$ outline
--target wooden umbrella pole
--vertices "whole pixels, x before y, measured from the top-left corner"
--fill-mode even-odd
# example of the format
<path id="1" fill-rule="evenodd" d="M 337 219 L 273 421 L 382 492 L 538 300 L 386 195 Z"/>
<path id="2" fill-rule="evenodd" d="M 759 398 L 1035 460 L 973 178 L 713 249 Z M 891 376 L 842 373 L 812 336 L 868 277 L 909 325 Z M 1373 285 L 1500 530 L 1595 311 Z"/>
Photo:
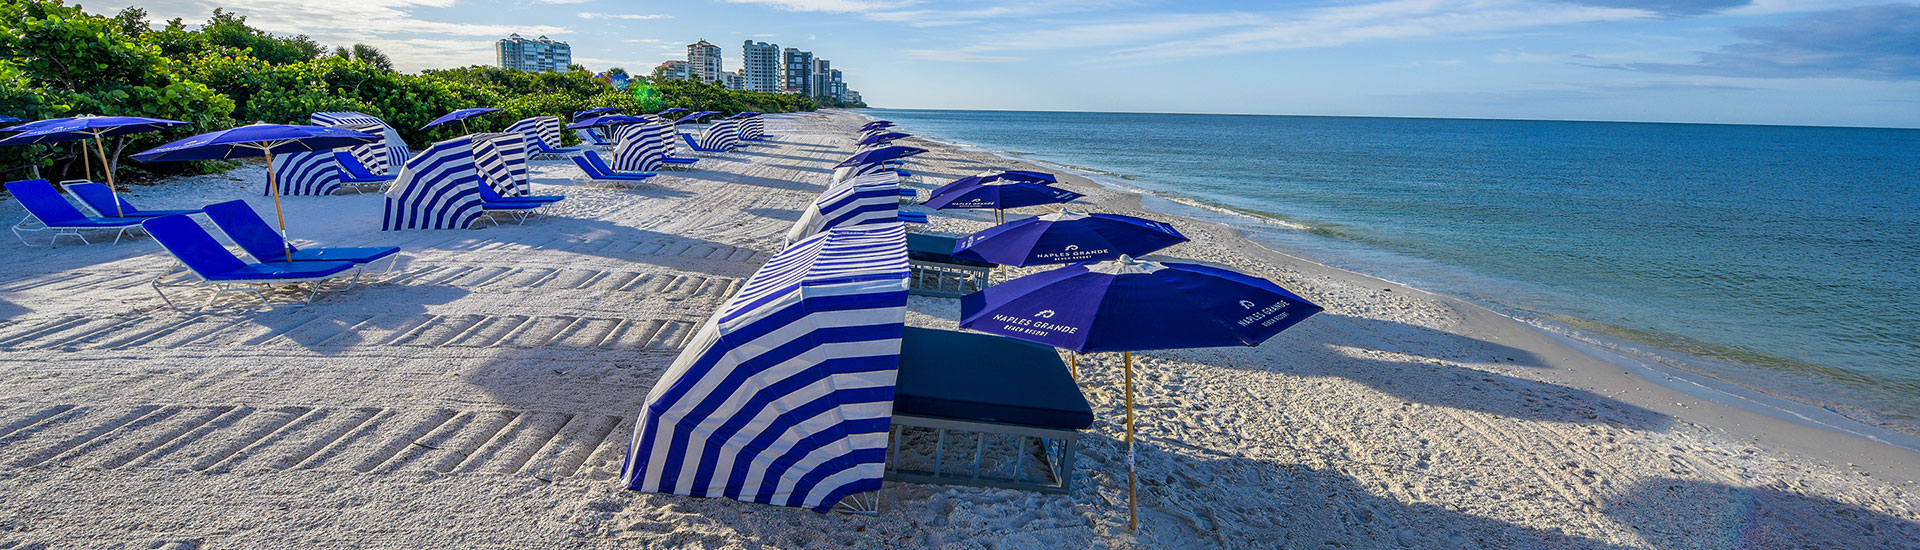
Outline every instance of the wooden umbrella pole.
<path id="1" fill-rule="evenodd" d="M 1126 443 L 1127 447 L 1127 459 L 1129 487 L 1129 518 L 1130 530 L 1137 530 L 1137 485 L 1136 481 L 1134 443 L 1135 437 L 1135 427 L 1133 405 L 1134 393 L 1130 351 L 1124 351 L 1123 355 L 1125 367 L 1124 372 L 1126 389 L 1127 425 Z"/>
<path id="2" fill-rule="evenodd" d="M 84 179 L 91 182 L 91 166 L 90 164 L 91 156 L 86 153 L 86 149 L 82 141 L 80 149 L 83 161 Z"/>
<path id="3" fill-rule="evenodd" d="M 105 170 L 111 197 L 114 201 L 116 209 L 116 217 L 124 217 L 125 213 L 120 201 L 117 196 L 117 187 L 114 181 L 114 172 L 104 150 L 103 138 L 96 137 L 95 142 L 103 163 L 103 169 Z M 84 142 L 82 142 L 82 148 L 84 151 Z"/>
<path id="4" fill-rule="evenodd" d="M 1070 369 L 1070 376 L 1077 382 L 1077 359 L 1079 355 L 1078 353 L 1070 353 L 1069 359 Z"/>
<path id="5" fill-rule="evenodd" d="M 271 149 L 264 150 L 267 161 L 269 187 L 274 201 L 279 228 L 283 243 L 283 247 L 286 257 L 286 261 L 291 262 L 291 246 L 287 238 L 287 233 L 274 169 L 272 165 L 273 157 Z"/>

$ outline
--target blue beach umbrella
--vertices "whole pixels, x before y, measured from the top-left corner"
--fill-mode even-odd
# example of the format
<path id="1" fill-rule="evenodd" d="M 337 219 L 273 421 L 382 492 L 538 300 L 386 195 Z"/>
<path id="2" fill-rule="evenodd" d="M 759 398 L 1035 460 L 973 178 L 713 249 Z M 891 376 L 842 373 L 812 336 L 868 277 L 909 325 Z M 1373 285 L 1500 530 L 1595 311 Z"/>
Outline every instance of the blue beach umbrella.
<path id="1" fill-rule="evenodd" d="M 877 120 L 866 123 L 862 126 L 861 130 L 866 131 L 883 128 L 887 128 L 893 126 L 894 122 L 883 120 Z"/>
<path id="2" fill-rule="evenodd" d="M 642 123 L 646 123 L 650 120 L 641 117 L 615 114 L 617 115 L 608 115 L 579 120 L 566 127 L 570 129 L 581 129 L 593 127 L 612 126 Z"/>
<path id="3" fill-rule="evenodd" d="M 837 165 L 837 167 L 849 167 L 893 161 L 903 158 L 928 152 L 926 149 L 904 146 L 891 146 L 858 153 L 852 156 Z"/>
<path id="4" fill-rule="evenodd" d="M 19 122 L 23 120 L 18 118 L 4 115 L 0 115 L 0 123 L 15 122 Z"/>
<path id="5" fill-rule="evenodd" d="M 896 132 L 888 132 L 872 135 L 863 138 L 855 144 L 863 146 L 872 145 L 878 145 L 902 138 L 911 137 L 911 134 Z"/>
<path id="6" fill-rule="evenodd" d="M 690 111 L 690 109 L 677 107 L 668 108 L 655 113 L 655 115 L 664 117 L 673 114 Z"/>
<path id="7" fill-rule="evenodd" d="M 466 119 L 485 114 L 500 111 L 496 108 L 468 108 L 454 111 L 440 117 L 423 126 L 420 130 L 426 130 L 457 121 L 462 123 L 463 131 L 471 131 L 467 128 Z"/>
<path id="8" fill-rule="evenodd" d="M 697 119 L 719 114 L 719 111 L 699 111 L 684 116 L 672 122 L 672 124 L 677 125 L 684 123 L 693 122 L 697 121 Z"/>
<path id="9" fill-rule="evenodd" d="M 970 235 L 957 241 L 952 255 L 956 258 L 984 261 L 1002 265 L 1024 266 L 1113 260 L 1123 256 L 1137 256 L 1153 252 L 1188 240 L 1170 225 L 1136 217 L 1107 214 L 1063 212 L 1008 222 Z"/>
<path id="10" fill-rule="evenodd" d="M 581 111 L 572 116 L 575 120 L 613 113 L 621 113 L 622 109 L 615 107 L 599 107 Z"/>
<path id="11" fill-rule="evenodd" d="M 1137 261 L 1124 256 L 1114 261 L 1073 265 L 1009 281 L 963 297 L 960 327 L 1080 352 L 1123 352 L 1125 367 L 1130 505 L 1130 525 L 1137 527 L 1137 507 L 1134 503 L 1134 432 L 1131 351 L 1144 350 L 1258 345 L 1323 309 L 1267 280 L 1224 269 L 1194 264 Z"/>
<path id="12" fill-rule="evenodd" d="M 743 112 L 737 113 L 726 118 L 730 119 L 744 119 L 753 116 L 763 114 L 759 112 L 753 112 L 749 111 L 747 112 Z"/>
<path id="13" fill-rule="evenodd" d="M 1004 221 L 1001 211 L 1014 208 L 1069 202 L 1083 196 L 1078 193 L 1034 183 L 1018 182 L 980 184 L 968 188 L 956 189 L 929 199 L 921 204 L 936 209 L 995 209 L 997 221 Z"/>
<path id="14" fill-rule="evenodd" d="M 1052 174 L 1027 171 L 1003 171 L 998 173 L 986 172 L 961 178 L 937 188 L 930 193 L 929 197 L 937 197 L 951 191 L 1003 180 L 1007 181 L 1037 183 L 1050 185 L 1057 182 Z"/>
<path id="15" fill-rule="evenodd" d="M 321 151 L 376 142 L 380 137 L 356 131 L 321 126 L 257 124 L 196 135 L 132 155 L 133 159 L 144 162 L 215 160 L 265 156 L 268 164 L 268 187 L 272 192 L 281 235 L 284 242 L 287 235 L 272 163 L 273 154 Z M 291 249 L 288 243 L 287 260 L 291 262 Z"/>
<path id="16" fill-rule="evenodd" d="M 104 148 L 104 138 L 156 131 L 190 124 L 182 121 L 142 117 L 102 116 L 83 116 L 73 118 L 49 120 L 22 126 L 31 126 L 16 135 L 0 140 L 0 145 L 22 145 L 77 141 L 82 141 L 82 158 L 86 158 L 84 142 L 90 139 L 94 141 L 105 172 L 110 195 L 114 198 L 117 216 L 125 214 L 118 198 L 112 167 Z M 90 164 L 86 169 L 87 177 L 91 178 Z"/>

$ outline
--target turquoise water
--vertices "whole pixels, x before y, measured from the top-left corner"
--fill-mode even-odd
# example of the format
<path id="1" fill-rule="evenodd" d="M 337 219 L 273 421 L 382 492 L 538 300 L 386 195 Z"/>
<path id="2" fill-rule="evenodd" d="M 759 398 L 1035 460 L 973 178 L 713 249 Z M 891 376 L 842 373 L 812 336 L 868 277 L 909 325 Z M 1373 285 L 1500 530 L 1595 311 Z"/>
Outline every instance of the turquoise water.
<path id="1" fill-rule="evenodd" d="M 1105 174 L 1108 182 L 1276 221 L 1254 236 L 1269 245 L 1299 251 L 1333 264 L 1469 299 L 1622 347 L 1652 353 L 1666 363 L 1883 422 L 1920 427 L 1920 184 L 1920 130 L 1538 121 L 975 111 L 866 110 L 914 134 Z"/>

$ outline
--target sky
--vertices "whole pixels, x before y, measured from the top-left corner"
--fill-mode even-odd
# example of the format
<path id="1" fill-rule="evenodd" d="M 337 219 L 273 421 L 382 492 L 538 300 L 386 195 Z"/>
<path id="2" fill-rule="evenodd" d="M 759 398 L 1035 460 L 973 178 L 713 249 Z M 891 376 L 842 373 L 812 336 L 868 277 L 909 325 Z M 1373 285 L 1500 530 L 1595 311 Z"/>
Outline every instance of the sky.
<path id="1" fill-rule="evenodd" d="M 970 2 L 913 0 L 149 0 L 139 3 L 156 20 L 203 21 L 220 6 L 271 32 L 308 35 L 324 44 L 368 43 L 386 51 L 402 71 L 493 63 L 492 42 L 512 32 L 570 42 L 576 62 L 597 71 L 616 66 L 641 74 L 668 59 L 684 59 L 686 44 L 703 39 L 723 47 L 726 71 L 739 68 L 742 41 L 753 40 L 810 50 L 844 72 L 846 82 L 876 108 L 1222 113 L 1738 123 L 1920 128 L 1920 4 L 1837 0 L 1360 0 L 1273 2 L 1206 0 L 985 0 Z M 110 14 L 126 4 L 85 5 Z"/>

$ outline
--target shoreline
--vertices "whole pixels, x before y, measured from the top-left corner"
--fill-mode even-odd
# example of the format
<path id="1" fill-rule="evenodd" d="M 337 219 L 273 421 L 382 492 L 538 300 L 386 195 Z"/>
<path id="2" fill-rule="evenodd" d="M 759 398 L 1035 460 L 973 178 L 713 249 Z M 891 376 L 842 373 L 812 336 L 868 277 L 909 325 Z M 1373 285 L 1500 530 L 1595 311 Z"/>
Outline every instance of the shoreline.
<path id="1" fill-rule="evenodd" d="M 1841 448 L 1797 445 L 1783 439 L 1780 443 L 1833 463 L 1859 464 L 1863 461 L 1884 467 L 1878 473 L 1906 480 L 1920 480 L 1920 465 L 1900 459 L 1901 455 L 1920 460 L 1920 435 L 1859 420 L 1815 403 L 1776 395 L 1757 388 L 1669 364 L 1657 353 L 1635 354 L 1582 336 L 1577 326 L 1542 326 L 1546 319 L 1529 319 L 1464 297 L 1439 293 L 1414 285 L 1328 263 L 1302 251 L 1277 249 L 1246 234 L 1247 229 L 1148 206 L 1143 199 L 1153 199 L 1253 224 L 1303 232 L 1307 228 L 1191 198 L 1163 196 L 1156 191 L 1110 181 L 1105 178 L 1133 179 L 1123 174 L 1026 157 L 1032 154 L 997 150 L 977 144 L 959 143 L 915 136 L 909 139 L 940 147 L 986 155 L 1018 166 L 1071 174 L 1101 188 L 1135 196 L 1133 208 L 1187 222 L 1222 226 L 1234 232 L 1240 244 L 1322 268 L 1426 293 L 1440 299 L 1465 303 L 1584 355 L 1594 367 L 1604 365 L 1627 373 L 1666 392 L 1643 396 L 1642 406 L 1674 406 L 1683 420 L 1734 433 L 1744 433 L 1757 440 L 1766 439 L 1769 431 L 1780 431 L 1776 422 L 1831 435 L 1822 439 L 1841 444 Z M 1690 405 L 1672 399 L 1702 400 L 1719 410 L 1695 412 Z M 1617 383 L 1585 388 L 1625 392 L 1641 390 Z M 846 111 L 865 120 L 879 119 L 875 114 Z M 1691 357 L 1683 352 L 1661 349 L 1667 353 Z M 1133 214 L 1095 208 L 1089 210 Z M 1805 434 L 1800 430 L 1784 430 L 1788 433 Z"/>

